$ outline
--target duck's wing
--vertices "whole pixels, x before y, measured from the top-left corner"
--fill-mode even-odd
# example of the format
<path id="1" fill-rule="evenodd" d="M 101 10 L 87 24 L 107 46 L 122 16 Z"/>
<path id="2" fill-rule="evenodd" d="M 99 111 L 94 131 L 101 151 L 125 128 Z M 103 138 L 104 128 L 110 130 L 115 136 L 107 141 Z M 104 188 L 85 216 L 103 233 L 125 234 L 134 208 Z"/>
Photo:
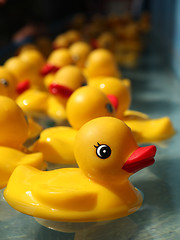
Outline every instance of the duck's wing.
<path id="1" fill-rule="evenodd" d="M 93 188 L 89 182 L 89 179 L 82 174 L 79 169 L 61 169 L 50 171 L 40 171 L 29 166 L 20 166 L 15 169 L 9 181 L 7 187 L 5 191 L 5 197 L 11 206 L 20 211 L 24 213 L 38 217 L 50 216 L 52 219 L 57 213 L 61 214 L 65 211 L 87 211 L 92 209 L 96 207 L 98 193 Z"/>
<path id="2" fill-rule="evenodd" d="M 33 151 L 37 151 L 42 152 L 46 161 L 54 163 L 65 164 L 74 164 L 76 163 L 73 150 L 74 143 L 77 131 L 73 129 L 70 127 L 65 127 L 61 126 L 59 127 L 55 127 L 46 129 L 42 131 L 40 137 L 35 143 L 33 147 Z"/>
<path id="3" fill-rule="evenodd" d="M 7 147 L 2 147 L 1 145 L 0 150 L 0 188 L 5 187 L 10 176 L 14 170 L 18 165 L 24 164 L 32 166 L 36 168 L 42 168 L 44 164 L 43 157 L 42 153 L 39 153 L 25 154 L 18 150 Z"/>
<path id="4" fill-rule="evenodd" d="M 137 119 L 139 118 L 133 119 L 124 119 L 124 122 L 131 128 L 132 132 L 135 132 L 135 138 L 137 135 L 137 139 L 136 140 L 140 143 L 150 143 L 159 141 L 167 139 L 171 137 L 175 134 L 175 131 L 171 121 L 168 117 L 162 117 L 164 118 L 150 119 Z"/>

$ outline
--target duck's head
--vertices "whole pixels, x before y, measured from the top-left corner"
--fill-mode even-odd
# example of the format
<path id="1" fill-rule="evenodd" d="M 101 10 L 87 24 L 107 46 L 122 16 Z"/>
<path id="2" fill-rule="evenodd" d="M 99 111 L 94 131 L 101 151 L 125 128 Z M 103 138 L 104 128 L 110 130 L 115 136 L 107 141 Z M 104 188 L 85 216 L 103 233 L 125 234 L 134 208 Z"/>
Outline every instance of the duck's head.
<path id="1" fill-rule="evenodd" d="M 0 146 L 6 146 L 15 148 L 19 149 L 22 148 L 22 144 L 27 140 L 29 128 L 27 120 L 23 112 L 19 106 L 13 100 L 9 98 L 4 96 L 0 96 L 0 106 L 1 104 L 0 113 Z"/>
<path id="2" fill-rule="evenodd" d="M 1 96 L 5 96 L 9 97 L 13 99 L 15 99 L 17 95 L 16 92 L 16 80 L 14 76 L 5 68 L 1 66 L 0 69 L 0 94 Z"/>
<path id="3" fill-rule="evenodd" d="M 44 76 L 50 73 L 54 73 L 58 71 L 61 68 L 67 65 L 68 65 L 72 64 L 72 58 L 70 53 L 68 49 L 62 48 L 63 49 L 59 49 L 52 51 L 52 52 L 49 57 L 48 56 L 47 63 L 42 67 L 41 72 L 41 74 Z"/>
<path id="4" fill-rule="evenodd" d="M 16 79 L 17 83 L 16 90 L 18 94 L 20 94 L 26 90 L 30 88 L 30 85 L 32 77 L 32 73 L 30 65 L 28 64 L 24 61 L 18 57 L 17 56 L 15 57 L 10 58 L 5 62 L 4 67 L 13 74 Z"/>
<path id="5" fill-rule="evenodd" d="M 114 37 L 113 33 L 109 32 L 103 32 L 97 39 L 97 45 L 99 48 L 103 48 L 107 49 L 111 51 L 114 51 L 116 42 L 115 35 Z"/>
<path id="6" fill-rule="evenodd" d="M 84 124 L 88 121 L 89 121 L 95 118 L 105 116 L 114 116 L 115 112 L 114 109 L 109 100 L 103 92 L 96 88 L 89 86 L 85 86 L 76 90 L 71 96 L 67 102 L 66 108 L 67 116 L 69 122 L 73 128 L 78 129 Z"/>
<path id="7" fill-rule="evenodd" d="M 152 145 L 147 147 L 139 147 L 136 142 L 129 127 L 126 126 L 125 123 L 118 119 L 110 117 L 102 117 L 94 119 L 83 125 L 78 132 L 76 138 L 74 151 L 76 160 L 79 166 L 83 171 L 87 175 L 91 178 L 100 181 L 114 181 L 123 180 L 123 178 L 128 178 L 132 174 L 154 163 L 154 158 L 156 151 L 156 147 Z"/>
<path id="8" fill-rule="evenodd" d="M 105 49 L 99 48 L 100 49 L 93 50 L 89 55 L 86 62 L 86 72 L 88 77 L 107 76 L 111 76 L 116 77 L 120 74 L 118 70 L 114 56 L 110 51 Z"/>
<path id="9" fill-rule="evenodd" d="M 56 73 L 52 82 L 49 86 L 49 92 L 54 95 L 58 98 L 63 102 L 66 102 L 67 100 L 70 96 L 75 90 L 83 85 L 85 81 L 85 78 L 82 72 L 78 67 L 69 65 L 64 67 L 58 71 Z"/>
<path id="10" fill-rule="evenodd" d="M 80 31 L 75 29 L 71 29 L 69 30 L 65 33 L 68 40 L 70 44 L 70 45 L 81 40 L 82 39 L 82 35 Z"/>
<path id="11" fill-rule="evenodd" d="M 63 34 L 61 34 L 57 35 L 53 42 L 53 49 L 68 48 L 70 44 L 68 38 L 64 32 Z"/>
<path id="12" fill-rule="evenodd" d="M 85 63 L 88 56 L 91 51 L 91 46 L 87 43 L 79 41 L 71 45 L 71 48 L 70 46 L 69 50 L 72 56 L 73 61 L 75 65 L 81 68 L 84 68 L 85 67 Z"/>
<path id="13" fill-rule="evenodd" d="M 45 63 L 45 59 L 41 53 L 41 52 L 35 49 L 30 49 L 25 51 L 25 49 L 21 54 L 20 52 L 19 58 L 27 64 L 28 64 L 31 70 L 31 76 L 32 74 L 31 81 L 31 85 L 36 86 L 34 87 L 39 87 L 43 86 L 43 84 L 42 77 L 40 73 L 41 69 L 44 65 Z"/>
<path id="14" fill-rule="evenodd" d="M 124 111 L 128 109 L 130 105 L 131 101 L 131 95 L 129 87 L 127 87 L 127 84 L 120 80 L 120 79 L 112 77 L 99 77 L 94 78 L 89 81 L 89 85 L 97 88 L 104 92 L 107 96 L 116 110 L 116 115 L 118 118 L 122 118 Z"/>

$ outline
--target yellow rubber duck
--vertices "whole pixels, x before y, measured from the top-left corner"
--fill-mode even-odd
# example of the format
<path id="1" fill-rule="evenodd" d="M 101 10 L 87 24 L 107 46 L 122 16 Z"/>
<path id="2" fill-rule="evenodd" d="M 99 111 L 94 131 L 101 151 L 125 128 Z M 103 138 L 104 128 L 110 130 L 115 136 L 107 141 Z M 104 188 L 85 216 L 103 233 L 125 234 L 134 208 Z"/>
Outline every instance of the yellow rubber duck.
<path id="1" fill-rule="evenodd" d="M 16 90 L 16 79 L 5 67 L 1 66 L 0 67 L 0 94 L 1 96 L 5 96 L 9 97 L 13 99 L 15 99 L 17 95 Z"/>
<path id="2" fill-rule="evenodd" d="M 53 47 L 54 49 L 63 48 L 67 48 L 72 44 L 76 42 L 81 40 L 82 36 L 81 37 L 81 32 L 77 30 L 73 29 L 71 30 L 70 30 L 61 34 L 60 34 L 54 39 L 53 43 Z"/>
<path id="3" fill-rule="evenodd" d="M 33 88 L 43 89 L 44 85 L 43 82 L 43 78 L 40 72 L 45 63 L 45 59 L 43 55 L 42 55 L 40 51 L 33 49 L 28 49 L 30 50 L 25 50 L 19 54 L 19 58 L 24 61 L 24 62 L 30 66 L 31 70 L 31 74 L 33 74 L 33 78 L 31 79 L 31 83 L 30 83 L 32 88 L 35 87 Z"/>
<path id="4" fill-rule="evenodd" d="M 79 41 L 75 43 L 70 46 L 69 50 L 71 55 L 72 55 L 73 63 L 80 68 L 84 68 L 85 66 L 86 60 L 88 56 L 91 51 L 91 47 L 88 43 Z"/>
<path id="5" fill-rule="evenodd" d="M 43 114 L 51 117 L 58 125 L 66 120 L 66 115 L 65 106 L 67 101 L 70 96 L 77 88 L 81 87 L 85 80 L 84 76 L 81 71 L 78 67 L 69 65 L 62 68 L 55 73 L 53 78 L 53 82 L 49 84 L 49 93 L 44 91 L 40 91 L 35 89 L 28 90 L 19 96 L 16 100 L 17 104 L 22 108 L 25 113 L 30 116 L 37 116 Z"/>
<path id="6" fill-rule="evenodd" d="M 16 79 L 17 84 L 16 89 L 17 93 L 20 94 L 30 88 L 30 83 L 33 78 L 33 74 L 31 72 L 31 67 L 25 62 L 17 56 L 16 57 L 12 57 L 7 60 L 4 65 L 5 68 L 13 74 Z"/>
<path id="7" fill-rule="evenodd" d="M 42 153 L 30 153 L 23 145 L 28 138 L 29 130 L 29 126 L 26 118 L 23 112 L 17 104 L 13 100 L 9 98 L 4 96 L 0 96 L 0 102 L 1 106 L 0 111 L 0 156 L 0 188 L 5 186 L 7 182 L 10 175 L 17 165 L 22 164 L 28 164 L 40 168 L 44 167 L 43 157 Z"/>
<path id="8" fill-rule="evenodd" d="M 78 89 L 71 95 L 67 103 L 66 111 L 68 120 L 72 127 L 59 126 L 51 128 L 46 129 L 41 132 L 40 137 L 36 142 L 33 147 L 33 151 L 38 151 L 42 152 L 45 158 L 48 162 L 59 164 L 75 164 L 76 162 L 74 157 L 73 148 L 74 143 L 77 132 L 80 127 L 85 123 L 90 120 L 98 117 L 107 116 L 113 116 L 115 112 L 108 98 L 99 90 L 93 87 L 86 86 Z"/>
<path id="9" fill-rule="evenodd" d="M 41 72 L 42 75 L 45 76 L 48 74 L 52 73 L 52 74 L 56 72 L 61 68 L 67 65 L 71 65 L 72 63 L 72 58 L 70 53 L 68 49 L 62 48 L 63 49 L 59 49 L 52 51 L 47 60 L 47 63 L 42 67 Z"/>
<path id="10" fill-rule="evenodd" d="M 109 220 L 120 218 L 131 214 L 135 212 L 141 207 L 143 199 L 140 192 L 132 185 L 128 179 L 132 174 L 154 163 L 154 158 L 156 151 L 156 146 L 150 146 L 142 148 L 137 145 L 130 130 L 121 120 L 110 117 L 103 117 L 94 119 L 85 124 L 79 131 L 77 135 L 74 150 L 75 156 L 80 168 L 67 168 L 50 171 L 41 171 L 29 166 L 19 166 L 13 173 L 4 192 L 4 196 L 7 202 L 14 208 L 19 211 L 32 216 L 53 221 L 70 222 L 91 222 Z"/>
<path id="11" fill-rule="evenodd" d="M 86 84 L 86 80 L 84 76 L 82 71 L 76 66 L 67 65 L 69 66 L 65 66 L 61 69 L 55 74 L 52 82 L 49 86 L 49 92 L 58 98 L 61 103 L 66 104 L 67 100 L 73 92 L 84 84 Z"/>
<path id="12" fill-rule="evenodd" d="M 156 142 L 170 138 L 175 134 L 175 130 L 171 121 L 168 117 L 163 117 L 155 119 L 151 119 L 145 114 L 137 111 L 129 110 L 128 109 L 130 105 L 131 99 L 130 92 L 127 86 L 127 82 L 120 81 L 119 79 L 113 78 L 97 78 L 94 80 L 89 82 L 90 85 L 96 87 L 105 93 L 109 98 L 109 99 L 116 110 L 116 117 L 124 121 L 131 129 L 138 143 Z"/>
<path id="13" fill-rule="evenodd" d="M 109 76 L 116 77 L 120 76 L 120 73 L 117 66 L 114 56 L 109 50 L 101 48 L 94 50 L 89 54 L 89 55 L 86 62 L 85 73 L 88 79 L 89 78 L 101 76 Z"/>

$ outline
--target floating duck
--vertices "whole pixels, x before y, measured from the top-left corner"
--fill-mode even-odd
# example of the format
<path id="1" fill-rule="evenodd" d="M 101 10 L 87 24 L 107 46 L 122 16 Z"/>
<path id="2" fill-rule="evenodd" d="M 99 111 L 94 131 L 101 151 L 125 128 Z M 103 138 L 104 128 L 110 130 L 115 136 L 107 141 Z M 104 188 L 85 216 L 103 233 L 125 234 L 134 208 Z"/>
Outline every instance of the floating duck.
<path id="1" fill-rule="evenodd" d="M 64 67 L 56 72 L 54 75 L 53 80 L 50 84 L 48 88 L 49 88 L 49 93 L 44 91 L 40 91 L 35 89 L 31 89 L 25 92 L 19 96 L 16 100 L 17 104 L 21 107 L 26 114 L 30 116 L 37 116 L 43 114 L 51 117 L 58 125 L 66 120 L 66 115 L 65 106 L 67 101 L 70 96 L 77 88 L 81 87 L 85 80 L 84 76 L 81 71 L 78 67 L 69 65 Z"/>
<path id="2" fill-rule="evenodd" d="M 83 85 L 86 84 L 86 80 L 82 72 L 78 67 L 69 65 L 70 66 L 65 66 L 56 73 L 52 82 L 49 86 L 49 92 L 53 95 L 57 97 L 62 103 L 66 104 L 67 100 L 74 91 Z"/>
<path id="3" fill-rule="evenodd" d="M 108 97 L 115 108 L 116 110 L 116 117 L 120 118 L 124 117 L 123 116 L 124 111 L 128 109 L 130 107 L 131 101 L 131 97 L 130 86 L 131 84 L 129 80 L 120 80 L 119 78 L 111 77 L 95 77 L 97 78 L 93 78 L 89 79 L 89 85 L 97 88 L 104 92 Z"/>
<path id="4" fill-rule="evenodd" d="M 79 168 L 67 168 L 50 171 L 41 171 L 29 166 L 18 166 L 13 173 L 4 192 L 4 196 L 7 202 L 15 209 L 26 214 L 39 218 L 53 221 L 70 222 L 91 222 L 109 220 L 120 218 L 131 214 L 135 212 L 141 207 L 143 199 L 140 192 L 132 185 L 128 179 L 134 173 L 154 163 L 154 158 L 156 151 L 156 146 L 139 147 L 134 139 L 130 129 L 120 120 L 112 117 L 103 117 L 94 119 L 85 124 L 79 131 L 76 138 L 74 149 L 75 155 Z"/>
<path id="5" fill-rule="evenodd" d="M 16 89 L 17 93 L 20 94 L 30 88 L 30 83 L 32 78 L 33 80 L 33 75 L 31 72 L 31 67 L 25 62 L 17 56 L 16 57 L 12 57 L 7 60 L 4 65 L 5 68 L 13 74 L 16 79 L 17 84 Z"/>
<path id="6" fill-rule="evenodd" d="M 97 89 L 89 86 L 85 86 L 78 89 L 71 95 L 67 103 L 66 109 L 67 117 L 69 122 L 72 127 L 65 127 L 59 126 L 51 128 L 46 129 L 41 132 L 40 137 L 36 142 L 32 149 L 34 151 L 38 151 L 42 152 L 45 158 L 48 162 L 63 164 L 76 164 L 73 151 L 73 147 L 76 135 L 79 128 L 85 123 L 90 120 L 94 118 L 105 116 L 114 116 L 114 110 L 109 100 L 104 93 Z"/>
<path id="7" fill-rule="evenodd" d="M 47 60 L 47 63 L 42 67 L 41 72 L 42 75 L 45 76 L 48 74 L 57 72 L 59 69 L 67 65 L 71 65 L 72 63 L 72 58 L 70 53 L 68 49 L 62 48 L 63 49 L 59 49 L 52 51 Z"/>
<path id="8" fill-rule="evenodd" d="M 53 44 L 54 49 L 65 48 L 67 48 L 72 44 L 76 42 L 81 40 L 82 36 L 81 37 L 81 32 L 77 30 L 73 29 L 71 30 L 70 30 L 61 34 L 60 34 L 54 39 Z"/>
<path id="9" fill-rule="evenodd" d="M 16 79 L 5 67 L 1 66 L 0 67 L 0 94 L 1 96 L 5 96 L 9 97 L 13 99 L 15 99 L 17 95 L 16 90 Z"/>
<path id="10" fill-rule="evenodd" d="M 116 110 L 116 117 L 124 121 L 131 129 L 136 139 L 139 143 L 156 142 L 167 139 L 171 137 L 175 134 L 175 131 L 171 121 L 168 117 L 164 117 L 155 119 L 148 118 L 150 117 L 145 114 L 137 111 L 129 110 L 128 109 L 130 105 L 131 99 L 130 92 L 128 87 L 128 82 L 123 82 L 118 79 L 114 78 L 97 78 L 89 82 L 90 85 L 96 87 L 105 93 L 109 98 L 109 99 Z"/>
<path id="11" fill-rule="evenodd" d="M 42 75 L 40 73 L 41 69 L 44 65 L 45 63 L 45 59 L 43 55 L 42 55 L 40 51 L 33 49 L 29 49 L 31 50 L 25 50 L 19 54 L 19 58 L 24 61 L 24 62 L 30 66 L 31 70 L 31 74 L 33 74 L 33 78 L 31 80 L 30 84 L 32 88 L 35 87 L 33 88 L 43 89 L 44 86 L 43 81 Z"/>
<path id="12" fill-rule="evenodd" d="M 91 51 L 91 46 L 87 43 L 79 41 L 71 45 L 69 49 L 70 53 L 72 56 L 73 61 L 75 65 L 81 68 L 84 68 L 85 66 L 86 60 L 88 56 Z"/>
<path id="13" fill-rule="evenodd" d="M 112 53 L 108 50 L 102 48 L 98 48 L 100 49 L 93 50 L 89 55 L 86 62 L 85 75 L 89 78 L 101 76 L 107 76 L 118 77 L 120 74 L 114 57 Z"/>
<path id="14" fill-rule="evenodd" d="M 23 145 L 28 138 L 29 130 L 29 126 L 26 118 L 23 112 L 17 104 L 13 100 L 9 98 L 4 96 L 0 96 L 0 102 L 1 106 L 0 111 L 0 156 L 0 188 L 5 186 L 10 175 L 17 165 L 22 164 L 28 164 L 40 168 L 44 166 L 43 157 L 42 153 L 30 153 Z"/>

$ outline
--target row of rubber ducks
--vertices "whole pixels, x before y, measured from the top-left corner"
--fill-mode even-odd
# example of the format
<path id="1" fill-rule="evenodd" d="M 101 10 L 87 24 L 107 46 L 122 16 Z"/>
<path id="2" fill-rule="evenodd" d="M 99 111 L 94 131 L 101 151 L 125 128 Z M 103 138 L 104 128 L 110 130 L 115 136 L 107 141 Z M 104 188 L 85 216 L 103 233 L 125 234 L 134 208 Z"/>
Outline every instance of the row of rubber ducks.
<path id="1" fill-rule="evenodd" d="M 151 119 L 146 114 L 129 109 L 131 102 L 131 83 L 129 79 L 123 79 L 117 65 L 114 55 L 109 50 L 101 48 L 93 50 L 86 42 L 77 41 L 68 48 L 54 49 L 47 59 L 34 47 L 23 47 L 18 55 L 8 59 L 0 69 L 0 124 L 1 131 L 0 142 L 0 187 L 5 188 L 4 197 L 11 206 L 19 211 L 35 217 L 56 221 L 69 222 L 87 222 L 109 220 L 126 216 L 136 211 L 142 205 L 142 197 L 139 191 L 127 179 L 134 173 L 153 164 L 156 151 L 156 146 L 139 147 L 136 143 L 149 143 L 167 139 L 174 135 L 175 131 L 169 118 L 165 117 L 157 119 Z M 56 122 L 56 126 L 43 130 L 34 120 L 43 115 L 51 118 Z M 64 165 L 67 167 L 54 170 L 47 171 L 47 162 Z M 30 138 L 35 138 L 27 147 L 26 144 Z M 61 125 L 66 121 L 67 126 Z M 58 164 L 52 167 L 59 168 Z"/>

